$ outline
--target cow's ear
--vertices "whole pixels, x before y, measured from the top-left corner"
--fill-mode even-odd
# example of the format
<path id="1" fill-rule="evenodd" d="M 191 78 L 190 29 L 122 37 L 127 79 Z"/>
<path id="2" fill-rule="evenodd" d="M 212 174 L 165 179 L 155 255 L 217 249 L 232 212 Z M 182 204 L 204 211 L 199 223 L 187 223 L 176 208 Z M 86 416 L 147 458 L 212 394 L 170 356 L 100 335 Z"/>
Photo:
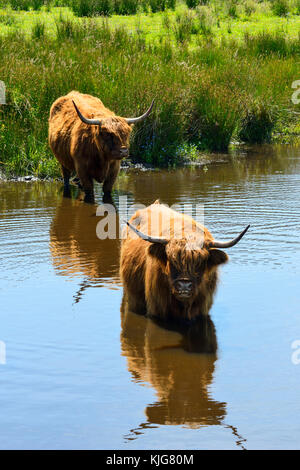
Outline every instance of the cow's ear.
<path id="1" fill-rule="evenodd" d="M 208 264 L 208 266 L 212 267 L 215 266 L 225 263 L 228 261 L 228 257 L 226 253 L 218 249 L 211 249 L 209 253 Z"/>
<path id="2" fill-rule="evenodd" d="M 149 255 L 154 257 L 161 261 L 164 265 L 166 264 L 167 260 L 166 250 L 166 246 L 165 244 L 157 243 L 151 243 L 148 249 L 148 251 Z"/>

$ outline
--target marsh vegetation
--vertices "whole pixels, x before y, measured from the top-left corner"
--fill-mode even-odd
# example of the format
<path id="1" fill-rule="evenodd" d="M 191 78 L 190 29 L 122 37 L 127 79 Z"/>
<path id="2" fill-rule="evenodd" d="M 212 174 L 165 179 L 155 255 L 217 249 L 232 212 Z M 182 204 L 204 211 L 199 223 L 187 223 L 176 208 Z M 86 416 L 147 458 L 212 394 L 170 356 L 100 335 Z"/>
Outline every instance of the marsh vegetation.
<path id="1" fill-rule="evenodd" d="M 155 109 L 147 122 L 135 127 L 131 142 L 131 158 L 135 161 L 147 163 L 157 166 L 173 166 L 185 161 L 196 160 L 202 151 L 226 151 L 230 145 L 240 143 L 252 144 L 274 141 L 290 141 L 299 135 L 299 107 L 291 102 L 292 83 L 298 79 L 299 67 L 300 37 L 298 33 L 300 24 L 299 7 L 298 2 L 281 2 L 288 6 L 287 16 L 276 9 L 280 2 L 258 2 L 248 1 L 230 3 L 232 8 L 228 9 L 228 2 L 206 1 L 191 5 L 179 3 L 173 6 L 166 3 L 163 11 L 154 13 L 138 4 L 137 15 L 84 18 L 75 16 L 73 7 L 62 7 L 66 2 L 56 2 L 39 5 L 28 2 L 28 11 L 16 11 L 14 1 L 0 10 L 0 77 L 7 85 L 7 105 L 0 108 L 0 140 L 1 168 L 7 174 L 34 174 L 41 177 L 59 175 L 59 169 L 49 149 L 47 139 L 49 109 L 55 99 L 73 89 L 100 97 L 104 103 L 118 115 L 138 115 L 155 98 Z"/>

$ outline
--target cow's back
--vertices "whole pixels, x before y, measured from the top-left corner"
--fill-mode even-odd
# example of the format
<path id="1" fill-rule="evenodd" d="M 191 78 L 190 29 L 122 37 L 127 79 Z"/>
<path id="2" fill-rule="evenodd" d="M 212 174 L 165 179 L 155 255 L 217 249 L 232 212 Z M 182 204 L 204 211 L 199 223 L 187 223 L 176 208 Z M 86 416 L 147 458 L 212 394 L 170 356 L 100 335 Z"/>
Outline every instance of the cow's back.
<path id="1" fill-rule="evenodd" d="M 50 115 L 49 122 L 53 121 L 57 116 L 71 117 L 75 120 L 79 119 L 76 112 L 72 101 L 74 101 L 81 111 L 87 118 L 91 118 L 95 115 L 101 115 L 105 117 L 111 116 L 115 114 L 109 110 L 105 107 L 100 99 L 91 95 L 87 94 L 83 94 L 76 91 L 72 91 L 66 95 L 59 98 L 52 104 L 50 111 Z"/>
<path id="2" fill-rule="evenodd" d="M 160 204 L 159 201 L 154 201 L 156 202 L 144 209 L 138 210 L 129 221 L 140 231 L 153 237 L 161 237 L 167 239 L 189 237 L 193 234 L 195 236 L 199 236 L 199 239 L 211 240 L 212 236 L 208 230 L 202 225 L 196 221 L 189 215 L 180 213 L 170 208 L 163 204 Z M 137 238 L 137 235 L 131 230 L 129 230 L 128 236 L 132 238 Z"/>
<path id="3" fill-rule="evenodd" d="M 93 140 L 94 126 L 87 126 L 79 119 L 73 104 L 73 100 L 80 110 L 87 118 L 102 117 L 106 117 L 114 114 L 105 107 L 100 99 L 87 94 L 82 94 L 76 91 L 73 91 L 68 94 L 57 99 L 51 107 L 49 121 L 49 144 L 54 154 L 61 164 L 70 170 L 74 170 L 74 149 L 85 158 L 92 155 L 97 154 L 98 150 Z"/>

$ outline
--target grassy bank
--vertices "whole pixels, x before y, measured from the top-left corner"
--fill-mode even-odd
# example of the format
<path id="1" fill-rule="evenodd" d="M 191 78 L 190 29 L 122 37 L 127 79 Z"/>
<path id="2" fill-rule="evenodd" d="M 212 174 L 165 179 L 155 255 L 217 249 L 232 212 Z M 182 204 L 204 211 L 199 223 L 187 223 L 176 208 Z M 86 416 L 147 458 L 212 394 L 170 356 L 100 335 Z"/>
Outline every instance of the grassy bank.
<path id="1" fill-rule="evenodd" d="M 34 174 L 41 177 L 58 175 L 59 169 L 47 145 L 48 114 L 51 104 L 56 98 L 74 89 L 99 96 L 107 106 L 120 115 L 129 116 L 139 114 L 147 108 L 154 96 L 156 100 L 155 109 L 148 120 L 136 127 L 132 135 L 131 154 L 135 161 L 147 162 L 157 166 L 175 165 L 186 159 L 196 159 L 199 151 L 226 151 L 231 142 L 261 143 L 280 137 L 289 141 L 292 136 L 300 133 L 298 118 L 299 107 L 291 103 L 292 83 L 299 78 L 300 39 L 296 32 L 297 14 L 293 20 L 272 14 L 271 19 L 284 19 L 284 29 L 250 33 L 248 29 L 235 35 L 214 25 L 210 30 L 207 17 L 203 18 L 202 7 L 190 10 L 181 4 L 181 13 L 169 11 L 157 14 L 163 25 L 159 31 L 143 29 L 140 18 L 133 30 L 117 24 L 118 18 L 76 19 L 71 11 L 60 10 L 35 12 L 15 12 L 5 9 L 6 15 L 37 15 L 29 27 L 16 28 L 13 19 L 11 25 L 6 24 L 0 35 L 0 79 L 7 84 L 7 105 L 0 107 L 0 154 L 1 168 L 8 174 Z M 43 15 L 52 15 L 53 25 L 43 19 Z M 133 17 L 124 17 L 129 23 Z M 236 26 L 241 20 L 235 19 Z M 148 34 L 153 34 L 151 41 Z"/>
<path id="2" fill-rule="evenodd" d="M 167 37 L 174 42 L 187 39 L 187 32 L 190 45 L 197 45 L 197 36 L 203 34 L 210 36 L 219 41 L 233 37 L 236 40 L 243 40 L 244 33 L 258 34 L 263 32 L 274 33 L 280 31 L 291 38 L 297 38 L 300 27 L 300 0 L 271 0 L 267 1 L 245 0 L 238 1 L 234 0 L 153 0 L 163 7 L 164 11 L 156 10 L 149 0 L 114 0 L 115 3 L 126 2 L 135 2 L 136 14 L 118 14 L 114 13 L 107 17 L 109 26 L 113 28 L 124 27 L 129 34 L 142 31 L 147 40 L 151 41 Z M 56 37 L 56 19 L 61 15 L 75 23 L 80 23 L 86 18 L 78 15 L 78 9 L 73 9 L 65 5 L 82 3 L 93 7 L 93 2 L 89 0 L 59 0 L 45 1 L 42 7 L 43 0 L 11 0 L 0 0 L 0 34 L 5 34 L 14 30 L 22 30 L 27 36 L 31 36 L 32 28 L 37 22 L 44 24 L 45 33 L 49 36 Z M 101 5 L 93 18 L 94 22 L 101 24 L 103 16 Z M 16 9 L 22 5 L 27 6 L 27 10 Z M 194 8 L 189 8 L 187 4 L 198 5 Z M 276 5 L 287 5 L 280 8 Z M 181 36 L 180 31 L 186 33 Z M 100 0 L 104 2 L 113 0 Z"/>

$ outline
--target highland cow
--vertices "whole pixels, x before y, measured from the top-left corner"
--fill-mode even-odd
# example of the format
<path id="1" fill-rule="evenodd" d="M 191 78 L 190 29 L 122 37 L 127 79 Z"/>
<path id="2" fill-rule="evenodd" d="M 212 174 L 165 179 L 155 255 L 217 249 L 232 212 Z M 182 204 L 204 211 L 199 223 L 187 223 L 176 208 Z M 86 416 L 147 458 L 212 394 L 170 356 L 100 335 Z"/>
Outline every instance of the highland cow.
<path id="1" fill-rule="evenodd" d="M 211 307 L 217 284 L 218 272 L 218 266 L 229 260 L 227 254 L 220 249 L 234 246 L 244 235 L 250 226 L 245 229 L 234 239 L 226 242 L 215 240 L 208 230 L 190 217 L 172 210 L 157 201 L 150 206 L 135 213 L 127 224 L 127 237 L 124 237 L 121 249 L 120 274 L 124 285 L 124 289 L 130 310 L 139 313 L 146 313 L 151 316 L 167 321 L 191 321 L 201 315 L 207 315 Z"/>
<path id="2" fill-rule="evenodd" d="M 109 201 L 113 186 L 120 169 L 121 160 L 129 155 L 129 139 L 133 124 L 143 120 L 151 113 L 153 102 L 148 110 L 142 115 L 136 118 L 125 118 L 117 116 L 103 105 L 101 100 L 90 95 L 73 91 L 68 94 L 57 99 L 51 107 L 49 121 L 49 145 L 60 164 L 64 181 L 64 192 L 68 195 L 69 187 L 69 181 L 71 174 L 75 171 L 85 194 L 85 202 L 94 202 L 93 179 L 103 184 L 104 199 Z"/>

